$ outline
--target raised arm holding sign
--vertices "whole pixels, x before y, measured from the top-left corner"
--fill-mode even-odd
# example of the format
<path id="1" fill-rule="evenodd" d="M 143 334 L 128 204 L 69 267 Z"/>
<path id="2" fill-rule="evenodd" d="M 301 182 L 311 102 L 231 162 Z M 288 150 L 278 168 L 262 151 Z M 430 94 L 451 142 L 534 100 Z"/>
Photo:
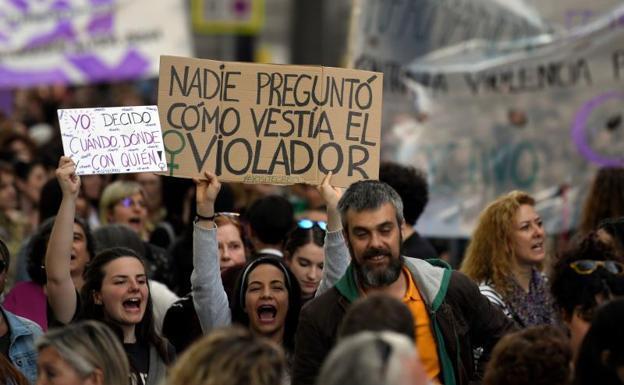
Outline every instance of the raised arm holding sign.
<path id="1" fill-rule="evenodd" d="M 58 117 L 61 130 L 64 153 L 76 163 L 76 175 L 142 172 L 163 172 L 167 170 L 157 106 L 136 106 L 134 107 L 96 108 L 82 109 L 66 109 L 58 110 Z"/>
<path id="2" fill-rule="evenodd" d="M 334 175 L 333 182 L 337 186 L 346 186 L 356 180 L 378 178 L 382 85 L 382 73 L 323 67 L 290 66 L 227 62 L 165 56 L 161 60 L 158 104 L 169 171 L 168 175 L 189 178 L 200 176 L 207 170 L 214 172 L 223 181 L 282 184 L 307 183 L 318 185 L 330 170 Z"/>

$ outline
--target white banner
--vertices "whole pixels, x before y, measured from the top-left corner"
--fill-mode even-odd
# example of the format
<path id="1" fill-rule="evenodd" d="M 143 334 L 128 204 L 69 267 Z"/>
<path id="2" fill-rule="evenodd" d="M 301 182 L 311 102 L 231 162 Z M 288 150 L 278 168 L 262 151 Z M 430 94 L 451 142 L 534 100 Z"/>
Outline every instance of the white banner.
<path id="1" fill-rule="evenodd" d="M 437 236 L 469 236 L 481 209 L 497 196 L 513 189 L 522 189 L 534 195 L 550 233 L 575 227 L 587 186 L 599 166 L 624 166 L 624 9 L 621 1 L 609 0 L 589 3 L 578 0 L 540 2 L 528 0 L 402 0 L 393 1 L 361 0 L 356 13 L 357 22 L 352 31 L 351 60 L 357 68 L 384 71 L 384 127 L 382 157 L 425 169 L 430 179 L 431 200 L 417 227 L 423 234 Z"/>
<path id="2" fill-rule="evenodd" d="M 192 42 L 185 2 L 177 0 L 36 0 L 0 0 L 0 88 L 24 87 L 42 84 L 82 84 L 158 76 L 159 58 L 162 54 L 192 56 Z"/>
<path id="3" fill-rule="evenodd" d="M 72 158 L 76 164 L 76 174 L 81 175 L 119 173 L 150 172 L 163 172 L 167 170 L 166 160 L 157 106 L 135 106 L 127 107 L 72 109 L 64 109 L 58 110 L 58 116 L 63 146 L 64 154 Z"/>

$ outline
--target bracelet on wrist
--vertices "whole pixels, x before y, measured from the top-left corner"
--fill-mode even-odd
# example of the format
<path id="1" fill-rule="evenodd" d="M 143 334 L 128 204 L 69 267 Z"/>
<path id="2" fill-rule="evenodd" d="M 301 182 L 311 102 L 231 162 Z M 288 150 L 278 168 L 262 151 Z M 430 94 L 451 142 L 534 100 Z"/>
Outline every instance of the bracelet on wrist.
<path id="1" fill-rule="evenodd" d="M 203 216 L 199 214 L 196 213 L 195 217 L 193 222 L 196 223 L 201 220 L 209 221 L 213 221 L 215 218 L 215 214 L 214 214 L 210 216 Z"/>

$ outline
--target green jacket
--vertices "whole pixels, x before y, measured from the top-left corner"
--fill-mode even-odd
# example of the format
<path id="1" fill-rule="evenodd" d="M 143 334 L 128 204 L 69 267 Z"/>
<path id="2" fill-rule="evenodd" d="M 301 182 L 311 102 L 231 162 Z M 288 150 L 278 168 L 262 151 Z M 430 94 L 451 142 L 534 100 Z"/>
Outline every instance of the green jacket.
<path id="1" fill-rule="evenodd" d="M 439 268 L 440 261 L 436 262 L 410 258 L 404 258 L 405 263 L 412 275 L 413 279 L 421 294 L 429 312 L 433 336 L 436 340 L 441 372 L 439 380 L 446 385 L 463 385 L 479 380 L 478 371 L 474 368 L 473 346 L 484 346 L 486 357 L 500 337 L 513 328 L 513 323 L 485 298 L 480 293 L 477 286 L 466 276 L 445 266 Z M 296 338 L 293 374 L 293 385 L 313 385 L 323 360 L 335 344 L 337 330 L 348 306 L 360 296 L 353 267 L 350 265 L 345 274 L 334 288 L 323 294 L 307 305 L 301 312 Z"/>

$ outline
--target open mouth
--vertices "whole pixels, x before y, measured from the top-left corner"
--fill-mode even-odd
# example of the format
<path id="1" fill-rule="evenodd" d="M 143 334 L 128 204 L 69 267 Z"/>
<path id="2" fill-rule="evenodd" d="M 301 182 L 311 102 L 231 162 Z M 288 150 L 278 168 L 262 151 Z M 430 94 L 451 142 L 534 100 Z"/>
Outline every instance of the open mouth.
<path id="1" fill-rule="evenodd" d="M 139 226 L 141 225 L 141 219 L 138 217 L 131 217 L 128 222 L 132 225 Z"/>
<path id="2" fill-rule="evenodd" d="M 263 322 L 271 322 L 275 320 L 277 313 L 277 309 L 275 306 L 271 305 L 262 305 L 257 308 L 257 310 L 258 318 Z"/>
<path id="3" fill-rule="evenodd" d="M 138 298 L 132 298 L 127 300 L 123 301 L 123 306 L 125 310 L 133 311 L 137 311 L 140 310 L 141 300 Z"/>
<path id="4" fill-rule="evenodd" d="M 533 245 L 532 245 L 531 249 L 534 251 L 539 252 L 543 251 L 543 242 L 540 242 Z"/>

